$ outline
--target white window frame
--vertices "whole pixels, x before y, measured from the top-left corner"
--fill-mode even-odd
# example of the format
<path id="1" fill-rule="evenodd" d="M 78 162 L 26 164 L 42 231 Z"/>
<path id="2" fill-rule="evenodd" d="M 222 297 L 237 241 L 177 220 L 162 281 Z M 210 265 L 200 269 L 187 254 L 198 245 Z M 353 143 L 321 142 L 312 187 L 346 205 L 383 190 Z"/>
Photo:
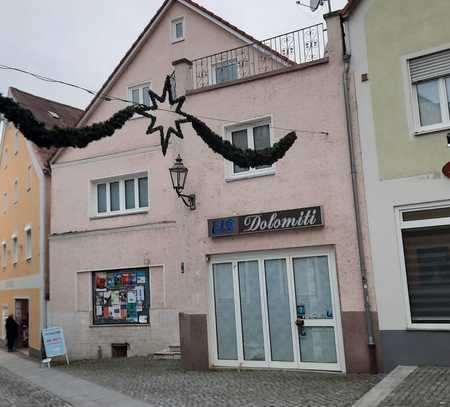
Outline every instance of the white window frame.
<path id="1" fill-rule="evenodd" d="M 26 225 L 24 228 L 24 245 L 25 251 L 24 249 L 25 257 L 26 261 L 31 261 L 32 257 L 32 229 L 31 225 Z"/>
<path id="2" fill-rule="evenodd" d="M 14 154 L 17 155 L 19 150 L 19 147 L 20 133 L 18 129 L 17 128 L 15 133 L 14 148 Z"/>
<path id="3" fill-rule="evenodd" d="M 8 258 L 7 249 L 7 243 L 6 241 L 2 241 L 2 259 L 1 264 L 3 269 L 6 269 L 7 265 Z"/>
<path id="4" fill-rule="evenodd" d="M 6 169 L 7 168 L 8 160 L 9 156 L 8 158 L 8 150 L 9 149 L 5 148 L 4 153 L 2 157 L 2 164 L 1 162 L 3 169 Z"/>
<path id="5" fill-rule="evenodd" d="M 220 84 L 232 82 L 233 80 L 227 81 L 219 82 L 217 82 L 217 76 L 216 69 L 221 67 L 222 66 L 230 65 L 235 64 L 236 66 L 237 77 L 234 80 L 239 80 L 240 76 L 239 64 L 236 58 L 227 60 L 215 62 L 211 63 L 211 70 L 210 75 L 211 81 L 210 85 L 220 85 Z"/>
<path id="6" fill-rule="evenodd" d="M 15 205 L 18 203 L 19 199 L 19 182 L 18 178 L 15 178 L 13 184 L 13 204 Z"/>
<path id="7" fill-rule="evenodd" d="M 344 347 L 338 284 L 336 269 L 336 260 L 334 250 L 328 247 L 312 247 L 310 248 L 287 249 L 247 252 L 218 255 L 213 255 L 209 263 L 209 296 L 208 329 L 210 360 L 214 366 L 227 367 L 238 367 L 290 369 L 337 371 L 346 372 Z M 268 324 L 268 319 L 266 289 L 263 264 L 265 260 L 278 259 L 285 259 L 289 294 L 289 305 L 292 323 L 296 319 L 294 281 L 292 262 L 294 258 L 306 258 L 326 255 L 328 264 L 333 311 L 333 319 L 317 321 L 317 325 L 311 319 L 309 326 L 330 326 L 334 327 L 337 363 L 326 363 L 304 362 L 300 361 L 300 350 L 298 340 L 298 331 L 296 325 L 292 324 L 292 334 L 294 361 L 290 362 L 270 361 L 270 340 Z M 241 261 L 258 261 L 260 280 L 261 306 L 263 322 L 265 353 L 265 361 L 246 361 L 243 357 L 241 313 L 237 263 Z M 218 359 L 215 302 L 213 271 L 213 265 L 232 262 L 233 283 L 236 318 L 236 333 L 238 360 L 230 360 Z"/>
<path id="8" fill-rule="evenodd" d="M 7 192 L 5 192 L 3 193 L 2 202 L 2 207 L 4 214 L 7 211 L 8 207 L 8 196 Z"/>
<path id="9" fill-rule="evenodd" d="M 26 190 L 27 192 L 31 191 L 32 187 L 32 166 L 30 163 L 27 167 L 26 180 Z"/>
<path id="10" fill-rule="evenodd" d="M 13 234 L 12 236 L 11 234 L 12 248 L 12 262 L 13 266 L 16 266 L 18 262 L 19 254 L 19 243 L 18 239 L 17 234 Z"/>
<path id="11" fill-rule="evenodd" d="M 417 136 L 444 131 L 450 129 L 450 111 L 447 101 L 447 92 L 445 84 L 445 79 L 450 77 L 450 76 L 435 78 L 435 80 L 439 80 L 439 91 L 441 114 L 442 122 L 440 123 L 426 126 L 422 126 L 420 120 L 420 115 L 417 91 L 417 84 L 412 83 L 409 64 L 410 60 L 421 57 L 448 49 L 450 49 L 450 44 L 447 45 L 415 53 L 402 57 L 403 73 L 405 84 L 405 92 L 407 96 L 408 122 L 411 136 Z"/>
<path id="12" fill-rule="evenodd" d="M 412 330 L 429 330 L 450 331 L 450 323 L 413 323 L 412 320 L 409 296 L 406 268 L 406 263 L 404 255 L 404 248 L 402 234 L 402 230 L 434 227 L 441 226 L 450 226 L 450 218 L 440 218 L 411 221 L 403 221 L 403 213 L 408 212 L 428 210 L 450 207 L 450 201 L 437 204 L 436 203 L 430 204 L 410 205 L 396 208 L 395 214 L 397 219 L 397 235 L 398 249 L 402 282 L 406 316 L 407 320 L 406 321 L 407 329 Z"/>
<path id="13" fill-rule="evenodd" d="M 186 29 L 185 18 L 182 16 L 174 18 L 170 21 L 170 37 L 172 44 L 180 42 L 185 40 L 186 36 Z M 183 36 L 178 38 L 177 36 L 176 38 L 176 25 L 181 22 L 182 23 L 183 31 Z"/>
<path id="14" fill-rule="evenodd" d="M 143 88 L 146 87 L 151 88 L 151 81 L 149 80 L 147 81 L 141 82 L 133 84 L 130 84 L 127 89 L 127 100 L 129 100 L 131 105 L 132 99 L 132 91 L 136 89 L 140 90 L 139 91 L 139 104 L 143 104 L 144 99 L 143 94 Z M 137 113 L 135 113 L 132 118 L 133 119 L 143 118 L 144 116 L 141 115 Z"/>
<path id="15" fill-rule="evenodd" d="M 92 190 L 93 199 L 91 200 L 93 207 L 92 212 L 92 217 L 99 218 L 104 217 L 117 216 L 148 212 L 150 207 L 150 193 L 148 172 L 142 172 L 140 173 L 127 175 L 118 177 L 94 180 L 91 183 L 93 187 Z M 136 207 L 132 209 L 125 209 L 126 202 L 125 195 L 125 181 L 129 180 L 134 178 L 135 205 Z M 110 198 L 110 183 L 119 182 L 119 195 L 120 209 L 117 211 L 111 211 L 110 206 L 111 205 Z M 144 207 L 139 207 L 139 189 L 138 182 L 139 178 L 143 178 L 147 177 L 148 206 Z M 106 212 L 98 212 L 98 198 L 97 187 L 101 184 L 106 184 Z"/>
<path id="16" fill-rule="evenodd" d="M 270 146 L 273 146 L 274 140 L 273 141 L 272 126 L 273 120 L 271 116 L 264 117 L 250 120 L 234 125 L 224 126 L 225 139 L 232 143 L 232 132 L 247 129 L 248 146 L 249 150 L 254 148 L 253 128 L 258 126 L 269 125 L 269 130 Z M 259 169 L 251 168 L 247 171 L 239 173 L 234 173 L 234 167 L 232 161 L 225 160 L 225 180 L 228 182 L 238 180 L 270 175 L 274 175 L 276 171 L 276 167 L 275 163 L 268 167 Z"/>

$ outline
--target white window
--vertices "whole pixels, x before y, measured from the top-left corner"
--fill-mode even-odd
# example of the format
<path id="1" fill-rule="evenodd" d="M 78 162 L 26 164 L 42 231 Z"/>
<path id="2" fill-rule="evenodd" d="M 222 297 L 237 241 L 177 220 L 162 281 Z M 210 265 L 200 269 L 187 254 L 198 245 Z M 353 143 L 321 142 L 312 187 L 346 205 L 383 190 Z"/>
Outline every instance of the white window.
<path id="1" fill-rule="evenodd" d="M 429 207 L 400 210 L 399 214 L 401 235 L 400 244 L 403 250 L 402 256 L 403 260 L 404 278 L 406 291 L 405 298 L 408 304 L 409 323 L 413 328 L 436 329 L 450 329 L 450 207 Z"/>
<path id="2" fill-rule="evenodd" d="M 18 240 L 17 235 L 13 235 L 11 236 L 12 242 L 12 261 L 13 265 L 17 264 L 18 260 Z"/>
<path id="3" fill-rule="evenodd" d="M 25 257 L 27 261 L 31 260 L 32 256 L 32 229 L 30 225 L 26 225 L 24 230 L 25 234 Z"/>
<path id="4" fill-rule="evenodd" d="M 148 178 L 147 174 L 127 176 L 102 182 L 97 180 L 94 184 L 95 188 L 96 204 L 96 215 L 101 216 L 117 214 L 123 214 L 146 211 L 149 207 Z"/>
<path id="5" fill-rule="evenodd" d="M 133 86 L 128 88 L 128 93 L 129 93 L 128 97 L 130 101 L 131 101 L 135 104 L 143 104 L 149 106 L 151 105 L 150 97 L 148 92 L 150 88 L 150 81 L 145 83 Z"/>
<path id="6" fill-rule="evenodd" d="M 27 192 L 31 190 L 32 182 L 32 166 L 30 165 L 27 166 L 26 179 L 26 190 Z"/>
<path id="7" fill-rule="evenodd" d="M 414 127 L 416 133 L 423 133 L 435 131 L 450 127 L 450 50 L 443 51 L 411 59 L 408 62 L 411 83 L 412 85 L 413 105 Z"/>
<path id="8" fill-rule="evenodd" d="M 4 240 L 2 243 L 2 258 L 1 260 L 2 268 L 6 268 L 7 264 L 7 244 Z"/>
<path id="9" fill-rule="evenodd" d="M 218 84 L 231 81 L 238 79 L 238 65 L 236 60 L 228 60 L 228 61 L 212 64 L 212 74 L 213 84 Z"/>
<path id="10" fill-rule="evenodd" d="M 270 119 L 264 119 L 253 122 L 227 128 L 226 131 L 226 137 L 233 145 L 244 150 L 249 149 L 256 150 L 256 151 L 271 147 L 272 143 L 271 129 L 270 124 Z M 227 178 L 232 179 L 249 177 L 263 175 L 273 174 L 275 170 L 274 166 L 260 166 L 253 168 L 241 167 L 233 163 L 227 161 Z"/>
<path id="11" fill-rule="evenodd" d="M 5 147 L 4 153 L 2 159 L 2 166 L 5 170 L 7 168 L 8 156 L 8 151 Z"/>
<path id="12" fill-rule="evenodd" d="M 19 197 L 19 185 L 17 177 L 14 181 L 13 199 L 13 203 L 16 204 L 18 203 Z"/>
<path id="13" fill-rule="evenodd" d="M 180 18 L 173 19 L 171 22 L 171 37 L 172 43 L 178 42 L 184 40 L 185 38 L 185 34 L 184 17 L 180 17 Z"/>
<path id="14" fill-rule="evenodd" d="M 20 137 L 20 133 L 18 129 L 17 128 L 15 133 L 14 148 L 14 154 L 17 154 L 19 150 Z"/>
<path id="15" fill-rule="evenodd" d="M 3 209 L 3 212 L 6 212 L 8 205 L 8 197 L 7 192 L 4 192 L 3 195 L 3 201 L 2 205 Z"/>

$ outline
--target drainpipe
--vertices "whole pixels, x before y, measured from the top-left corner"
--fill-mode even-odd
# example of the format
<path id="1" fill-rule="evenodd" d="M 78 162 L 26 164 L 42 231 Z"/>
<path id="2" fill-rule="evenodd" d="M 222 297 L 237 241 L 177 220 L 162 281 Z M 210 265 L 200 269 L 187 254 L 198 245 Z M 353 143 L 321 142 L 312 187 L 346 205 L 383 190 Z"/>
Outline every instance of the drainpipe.
<path id="1" fill-rule="evenodd" d="M 368 345 L 371 371 L 375 373 L 377 370 L 376 347 L 374 339 L 373 322 L 370 308 L 369 291 L 368 287 L 367 270 L 365 258 L 361 216 L 359 202 L 359 192 L 357 178 L 357 171 L 355 161 L 354 142 L 352 126 L 352 117 L 348 77 L 350 68 L 350 61 L 351 55 L 345 53 L 344 58 L 343 87 L 345 102 L 347 132 L 349 155 L 351 170 L 353 198 L 356 227 L 359 259 L 364 301 L 364 311 L 368 337 Z"/>

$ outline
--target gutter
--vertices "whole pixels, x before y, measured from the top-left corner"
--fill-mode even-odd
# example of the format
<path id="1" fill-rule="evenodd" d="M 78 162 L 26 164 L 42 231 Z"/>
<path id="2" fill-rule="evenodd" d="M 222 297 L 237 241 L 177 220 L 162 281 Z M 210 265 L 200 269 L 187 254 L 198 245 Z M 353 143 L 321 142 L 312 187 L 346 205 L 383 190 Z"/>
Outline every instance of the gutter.
<path id="1" fill-rule="evenodd" d="M 370 306 L 367 272 L 367 268 L 365 258 L 364 246 L 361 217 L 359 202 L 359 192 L 357 176 L 357 171 L 355 162 L 354 139 L 352 125 L 352 118 L 348 74 L 349 76 L 351 54 L 345 53 L 344 58 L 343 85 L 345 104 L 347 133 L 349 156 L 351 168 L 353 198 L 357 237 L 359 262 L 364 301 L 364 311 L 368 337 L 368 344 L 370 363 L 370 368 L 372 372 L 377 372 L 376 346 L 374 338 L 373 321 Z"/>

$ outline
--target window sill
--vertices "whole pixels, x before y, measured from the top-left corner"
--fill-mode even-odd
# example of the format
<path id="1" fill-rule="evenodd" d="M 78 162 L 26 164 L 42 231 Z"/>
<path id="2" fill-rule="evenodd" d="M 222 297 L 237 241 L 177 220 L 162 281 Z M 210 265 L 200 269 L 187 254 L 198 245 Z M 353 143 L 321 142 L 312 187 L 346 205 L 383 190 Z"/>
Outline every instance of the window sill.
<path id="1" fill-rule="evenodd" d="M 142 119 L 146 118 L 143 115 L 135 113 L 130 119 L 131 120 L 135 120 Z"/>
<path id="2" fill-rule="evenodd" d="M 92 322 L 89 326 L 89 328 L 102 328 L 121 327 L 150 327 L 151 325 L 151 323 L 145 323 L 147 324 L 141 323 L 143 324 L 92 324 Z"/>
<path id="3" fill-rule="evenodd" d="M 110 213 L 103 215 L 95 215 L 90 217 L 89 219 L 92 220 L 102 219 L 109 218 L 124 216 L 134 215 L 141 214 L 145 214 L 149 212 L 149 208 L 144 208 L 142 209 L 133 211 L 116 213 Z"/>
<path id="4" fill-rule="evenodd" d="M 181 37 L 183 38 L 176 39 L 172 39 L 172 44 L 175 44 L 181 42 L 185 40 L 185 37 Z"/>
<path id="5" fill-rule="evenodd" d="M 238 175 L 228 176 L 225 179 L 226 182 L 234 182 L 236 181 L 249 179 L 275 175 L 276 171 L 274 170 L 269 170 L 271 171 L 266 171 L 258 173 L 254 173 L 242 175 Z"/>
<path id="6" fill-rule="evenodd" d="M 450 331 L 450 324 L 446 323 L 447 324 L 435 324 L 431 323 L 429 324 L 409 324 L 407 328 L 407 331 Z"/>
<path id="7" fill-rule="evenodd" d="M 419 136 L 437 133 L 442 133 L 442 132 L 450 130 L 450 124 L 449 124 L 438 127 L 426 128 L 425 128 L 417 130 L 416 129 L 413 133 L 414 136 Z"/>

